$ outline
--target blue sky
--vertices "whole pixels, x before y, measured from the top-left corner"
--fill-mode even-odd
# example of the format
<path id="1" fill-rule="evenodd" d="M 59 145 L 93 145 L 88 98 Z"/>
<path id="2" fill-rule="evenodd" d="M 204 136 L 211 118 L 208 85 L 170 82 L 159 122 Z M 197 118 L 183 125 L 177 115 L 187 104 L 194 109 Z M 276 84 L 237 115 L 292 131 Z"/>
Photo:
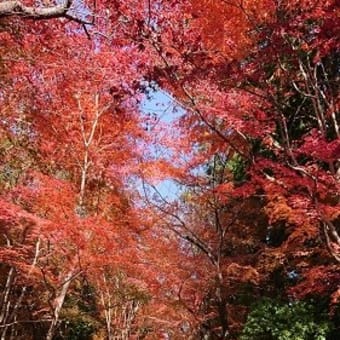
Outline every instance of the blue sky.
<path id="1" fill-rule="evenodd" d="M 183 114 L 184 112 L 183 108 L 179 106 L 170 94 L 160 88 L 155 90 L 150 89 L 149 95 L 142 100 L 141 107 L 143 113 L 153 113 L 157 115 L 162 122 L 168 123 L 172 122 Z"/>
<path id="2" fill-rule="evenodd" d="M 151 89 L 147 96 L 143 99 L 141 105 L 141 109 L 144 114 L 148 114 L 149 113 L 155 115 L 159 121 L 164 123 L 171 124 L 175 120 L 181 116 L 184 112 L 183 108 L 179 106 L 169 93 L 159 88 L 155 90 Z M 176 198 L 179 191 L 178 186 L 171 180 L 164 180 L 157 184 L 157 189 L 163 197 L 169 200 L 172 200 Z M 164 149 L 163 152 L 167 152 Z"/>

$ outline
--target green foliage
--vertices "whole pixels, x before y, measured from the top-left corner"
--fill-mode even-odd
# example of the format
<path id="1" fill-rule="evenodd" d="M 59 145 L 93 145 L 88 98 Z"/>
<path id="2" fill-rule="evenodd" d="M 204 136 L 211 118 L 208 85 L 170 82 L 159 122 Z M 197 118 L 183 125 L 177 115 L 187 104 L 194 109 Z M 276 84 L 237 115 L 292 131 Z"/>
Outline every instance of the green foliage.
<path id="1" fill-rule="evenodd" d="M 61 314 L 63 321 L 61 329 L 62 338 L 66 337 L 69 340 L 81 340 L 91 339 L 93 334 L 98 327 L 99 323 L 96 318 L 97 312 L 94 296 L 94 288 L 81 281 L 76 281 L 74 292 L 73 292 L 67 296 Z"/>
<path id="2" fill-rule="evenodd" d="M 312 304 L 301 301 L 283 304 L 270 299 L 265 299 L 258 303 L 248 316 L 247 321 L 240 338 L 242 340 L 325 340 L 327 336 L 332 330 L 332 325 L 327 319 L 326 315 L 320 314 Z"/>
<path id="3" fill-rule="evenodd" d="M 239 182 L 244 180 L 246 175 L 246 162 L 239 154 L 235 154 L 228 160 L 227 165 L 228 170 L 233 174 L 233 177 L 234 181 Z"/>
<path id="4" fill-rule="evenodd" d="M 72 340 L 82 340 L 91 339 L 91 335 L 93 334 L 94 330 L 94 328 L 92 324 L 82 320 L 77 321 L 79 322 L 73 322 L 68 325 L 68 330 L 67 339 Z"/>

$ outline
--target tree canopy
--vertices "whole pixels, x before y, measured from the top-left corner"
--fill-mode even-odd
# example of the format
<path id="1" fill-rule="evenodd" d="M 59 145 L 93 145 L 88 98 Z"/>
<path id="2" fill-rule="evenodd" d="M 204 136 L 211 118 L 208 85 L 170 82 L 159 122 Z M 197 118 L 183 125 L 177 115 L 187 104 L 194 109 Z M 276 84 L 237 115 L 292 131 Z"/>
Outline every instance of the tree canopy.
<path id="1" fill-rule="evenodd" d="M 340 331 L 340 213 L 339 200 L 340 160 L 339 103 L 339 21 L 337 1 L 299 0 L 222 0 L 30 1 L 0 0 L 0 329 L 1 339 L 299 339 L 336 339 Z M 160 91 L 168 95 L 171 107 L 166 116 L 147 109 L 142 105 Z M 162 187 L 168 181 L 176 192 L 175 198 L 165 195 Z"/>

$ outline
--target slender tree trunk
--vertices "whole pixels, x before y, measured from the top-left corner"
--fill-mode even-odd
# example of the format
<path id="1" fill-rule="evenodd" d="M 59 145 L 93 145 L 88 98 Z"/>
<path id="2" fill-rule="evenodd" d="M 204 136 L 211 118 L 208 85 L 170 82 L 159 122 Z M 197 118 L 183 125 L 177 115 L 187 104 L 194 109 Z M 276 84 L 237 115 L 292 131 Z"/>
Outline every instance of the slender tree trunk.
<path id="1" fill-rule="evenodd" d="M 18 299 L 14 306 L 10 317 L 8 321 L 11 322 L 12 322 L 12 320 L 16 319 L 17 315 L 17 311 L 21 305 L 22 302 L 27 290 L 27 286 L 24 286 Z M 33 260 L 30 268 L 28 273 L 28 277 L 30 277 L 32 273 L 34 268 L 36 265 L 38 261 L 40 250 L 41 240 L 39 237 L 38 239 L 35 246 L 35 252 Z"/>
<path id="2" fill-rule="evenodd" d="M 221 272 L 219 264 L 218 265 L 218 271 L 217 278 L 218 286 L 216 290 L 218 315 L 220 323 L 222 330 L 222 334 L 221 338 L 222 340 L 227 339 L 229 333 L 229 329 L 227 313 L 227 305 L 225 297 L 223 293 L 224 287 L 224 280 L 222 272 Z"/>
<path id="3" fill-rule="evenodd" d="M 8 317 L 11 304 L 11 303 L 10 299 L 9 299 L 13 281 L 15 276 L 15 271 L 14 267 L 11 267 L 8 273 L 6 282 L 1 301 L 0 312 L 0 325 L 5 325 L 7 322 Z M 6 335 L 8 328 L 9 327 L 4 327 L 1 334 L 1 340 L 5 340 Z M 10 240 L 6 237 L 7 248 L 11 246 L 11 244 Z"/>
<path id="4" fill-rule="evenodd" d="M 49 328 L 46 338 L 46 340 L 52 340 L 57 326 L 59 321 L 60 312 L 62 308 L 67 292 L 72 280 L 72 278 L 74 274 L 74 270 L 70 270 L 66 276 L 65 280 L 62 286 L 60 293 L 55 300 L 55 306 L 52 321 Z"/>
<path id="5" fill-rule="evenodd" d="M 8 274 L 4 291 L 4 294 L 2 302 L 0 318 L 0 324 L 4 326 L 7 322 L 7 320 L 10 308 L 11 302 L 9 298 L 10 293 L 13 280 L 14 279 L 15 271 L 13 267 L 11 267 Z M 5 326 L 2 331 L 1 336 L 1 340 L 5 340 L 8 328 L 8 326 Z"/>
<path id="6" fill-rule="evenodd" d="M 105 286 L 105 294 L 101 291 L 101 297 L 102 303 L 104 310 L 104 315 L 106 324 L 108 340 L 113 340 L 112 327 L 112 307 L 111 296 L 107 283 L 105 276 L 105 274 L 103 274 L 103 279 Z M 107 304 L 106 301 L 105 296 L 107 297 Z"/>

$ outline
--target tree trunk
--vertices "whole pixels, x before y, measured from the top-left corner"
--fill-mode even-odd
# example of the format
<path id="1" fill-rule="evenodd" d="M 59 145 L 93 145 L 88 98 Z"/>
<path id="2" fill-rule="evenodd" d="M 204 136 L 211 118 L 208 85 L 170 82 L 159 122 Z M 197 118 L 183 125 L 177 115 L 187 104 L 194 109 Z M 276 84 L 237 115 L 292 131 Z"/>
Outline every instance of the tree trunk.
<path id="1" fill-rule="evenodd" d="M 55 305 L 52 322 L 51 322 L 46 338 L 46 340 L 52 340 L 55 332 L 56 327 L 59 321 L 60 312 L 62 307 L 69 287 L 72 280 L 72 277 L 74 273 L 74 270 L 70 270 L 66 277 L 59 295 L 58 296 L 55 300 Z"/>

